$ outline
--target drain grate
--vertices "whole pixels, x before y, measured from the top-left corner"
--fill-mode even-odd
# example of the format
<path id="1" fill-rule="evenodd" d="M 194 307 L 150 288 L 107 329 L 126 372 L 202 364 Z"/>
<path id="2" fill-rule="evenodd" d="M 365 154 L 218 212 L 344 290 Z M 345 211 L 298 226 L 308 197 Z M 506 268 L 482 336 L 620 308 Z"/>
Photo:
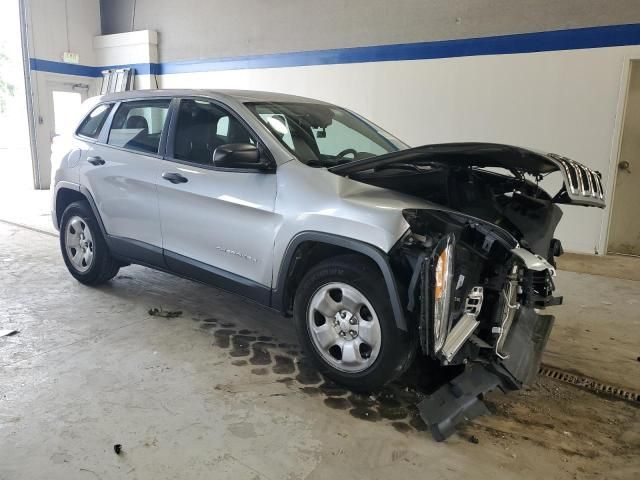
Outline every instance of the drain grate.
<path id="1" fill-rule="evenodd" d="M 590 378 L 576 375 L 543 365 L 539 370 L 539 374 L 550 378 L 584 388 L 597 393 L 611 396 L 635 403 L 640 403 L 640 393 L 606 384 L 602 383 Z"/>

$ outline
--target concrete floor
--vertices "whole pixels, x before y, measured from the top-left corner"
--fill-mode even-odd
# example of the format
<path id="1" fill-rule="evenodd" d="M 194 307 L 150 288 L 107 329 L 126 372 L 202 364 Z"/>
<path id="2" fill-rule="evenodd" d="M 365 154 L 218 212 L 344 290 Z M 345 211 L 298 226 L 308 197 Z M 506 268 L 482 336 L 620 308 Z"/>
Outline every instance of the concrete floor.
<path id="1" fill-rule="evenodd" d="M 640 281 L 640 257 L 625 255 L 586 255 L 567 252 L 557 259 L 558 269 L 607 277 Z"/>
<path id="2" fill-rule="evenodd" d="M 640 281 L 635 281 L 559 270 L 556 282 L 557 294 L 564 296 L 564 305 L 547 310 L 557 317 L 543 359 L 545 364 L 591 377 L 620 387 L 627 388 L 640 392 L 640 320 Z M 636 263 L 640 269 L 640 259 L 628 258 L 628 263 Z"/>
<path id="3" fill-rule="evenodd" d="M 50 206 L 51 194 L 49 190 L 34 190 L 11 184 L 0 191 L 0 219 L 6 222 L 10 222 L 57 235 L 51 220 Z"/>
<path id="4" fill-rule="evenodd" d="M 372 398 L 355 396 L 323 381 L 301 358 L 289 321 L 236 297 L 217 290 L 140 267 L 125 267 L 111 284 L 95 289 L 81 286 L 65 271 L 54 236 L 0 222 L 0 328 L 19 328 L 20 334 L 0 339 L 0 479 L 137 478 L 143 479 L 186 478 L 280 479 L 295 478 L 473 478 L 637 478 L 640 467 L 640 409 L 627 403 L 607 399 L 543 378 L 530 389 L 510 395 L 490 394 L 489 402 L 496 415 L 475 421 L 443 445 L 433 442 L 412 409 L 412 393 L 397 385 Z M 634 314 L 639 295 L 638 282 L 560 272 L 559 283 L 568 300 L 561 310 L 545 361 L 569 366 L 598 379 L 606 375 L 631 389 L 640 377 L 638 316 Z M 180 318 L 168 319 L 147 314 L 150 307 L 184 311 Z M 124 454 L 116 456 L 112 445 L 122 444 Z M 479 440 L 478 444 L 467 441 L 471 434 Z"/>

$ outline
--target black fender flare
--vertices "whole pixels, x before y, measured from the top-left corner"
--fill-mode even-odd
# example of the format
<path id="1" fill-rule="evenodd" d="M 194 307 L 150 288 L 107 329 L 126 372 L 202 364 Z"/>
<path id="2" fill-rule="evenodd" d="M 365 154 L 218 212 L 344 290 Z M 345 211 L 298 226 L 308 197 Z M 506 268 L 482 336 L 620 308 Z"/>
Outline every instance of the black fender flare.
<path id="1" fill-rule="evenodd" d="M 75 193 L 81 196 L 86 200 L 90 207 L 96 219 L 102 234 L 105 238 L 109 238 L 95 201 L 89 189 L 82 185 L 74 185 L 76 188 L 65 186 L 57 190 L 55 194 L 56 198 L 55 199 L 56 208 L 59 201 L 59 197 L 63 191 L 67 190 Z M 58 219 L 56 217 L 55 221 L 56 225 L 58 223 Z M 59 230 L 61 225 L 58 225 L 57 228 Z"/>
<path id="2" fill-rule="evenodd" d="M 86 186 L 80 185 L 79 188 L 79 192 L 85 197 L 91 208 L 98 224 L 102 234 L 106 241 L 109 242 L 109 236 L 107 232 L 103 222 L 97 206 L 92 194 Z"/>
<path id="3" fill-rule="evenodd" d="M 370 244 L 350 238 L 322 232 L 312 231 L 303 231 L 293 237 L 286 248 L 279 268 L 276 287 L 272 292 L 272 307 L 281 311 L 285 309 L 285 302 L 284 295 L 287 276 L 297 248 L 304 242 L 308 241 L 327 244 L 348 249 L 368 257 L 377 264 L 383 276 L 388 291 L 397 329 L 408 331 L 406 319 L 397 283 L 389 261 L 389 257 L 385 252 Z"/>

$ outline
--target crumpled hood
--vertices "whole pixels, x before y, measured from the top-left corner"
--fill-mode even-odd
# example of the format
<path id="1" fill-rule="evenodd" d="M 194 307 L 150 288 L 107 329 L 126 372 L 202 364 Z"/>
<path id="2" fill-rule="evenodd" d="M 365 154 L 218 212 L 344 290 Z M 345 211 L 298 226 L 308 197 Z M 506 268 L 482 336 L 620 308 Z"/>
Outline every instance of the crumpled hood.
<path id="1" fill-rule="evenodd" d="M 539 175 L 560 171 L 563 177 L 565 189 L 554 199 L 556 203 L 564 203 L 605 208 L 605 196 L 600 174 L 575 161 L 556 154 L 547 154 L 517 146 L 489 143 L 451 143 L 426 145 L 351 162 L 328 169 L 333 173 L 346 176 L 355 173 L 395 164 L 410 164 L 418 166 L 426 166 L 436 164 L 448 167 L 486 167 L 503 168 L 524 174 Z"/>

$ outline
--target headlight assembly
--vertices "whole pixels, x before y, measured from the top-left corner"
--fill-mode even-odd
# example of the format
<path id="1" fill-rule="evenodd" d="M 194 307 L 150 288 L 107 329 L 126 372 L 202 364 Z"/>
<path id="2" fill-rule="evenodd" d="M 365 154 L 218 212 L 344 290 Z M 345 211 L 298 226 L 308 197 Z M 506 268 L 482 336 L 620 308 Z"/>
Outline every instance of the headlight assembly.
<path id="1" fill-rule="evenodd" d="M 444 344 L 448 332 L 450 327 L 449 312 L 452 292 L 452 287 L 454 252 L 454 248 L 455 238 L 453 234 L 449 234 L 441 239 L 435 250 L 435 254 L 431 261 L 433 270 L 432 277 L 433 281 L 432 285 L 427 285 L 427 288 L 431 288 L 433 292 L 433 330 L 432 332 L 434 353 L 438 353 Z"/>

